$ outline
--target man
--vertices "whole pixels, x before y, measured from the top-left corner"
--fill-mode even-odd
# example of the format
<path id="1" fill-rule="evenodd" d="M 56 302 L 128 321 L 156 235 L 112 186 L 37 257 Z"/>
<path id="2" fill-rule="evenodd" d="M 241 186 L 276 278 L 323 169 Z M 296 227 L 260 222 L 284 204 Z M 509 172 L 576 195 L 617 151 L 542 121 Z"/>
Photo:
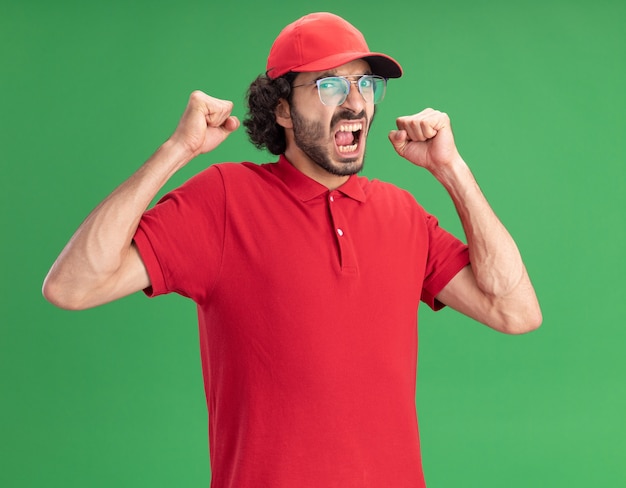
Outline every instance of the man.
<path id="1" fill-rule="evenodd" d="M 147 206 L 169 177 L 195 157 L 220 145 L 239 125 L 230 103 L 194 91 L 176 131 L 137 172 L 110 195 L 84 221 L 50 270 L 43 287 L 46 298 L 62 308 L 81 309 L 96 306 L 141 290 L 152 296 L 173 291 L 192 298 L 198 305 L 202 361 L 209 414 L 212 487 L 424 487 L 415 406 L 417 312 L 420 299 L 436 310 L 447 305 L 504 333 L 523 333 L 540 326 L 541 315 L 535 294 L 514 241 L 495 216 L 456 149 L 447 115 L 431 109 L 397 119 L 397 128 L 388 137 L 399 155 L 431 172 L 451 194 L 466 232 L 467 246 L 441 228 L 408 193 L 388 184 L 359 177 L 375 106 L 384 96 L 387 78 L 401 77 L 401 66 L 387 55 L 371 52 L 359 30 L 337 16 L 321 12 L 301 18 L 281 31 L 269 54 L 266 73 L 253 82 L 249 91 L 249 115 L 244 124 L 253 143 L 281 156 L 274 164 L 217 164 L 201 172 L 146 212 Z"/>

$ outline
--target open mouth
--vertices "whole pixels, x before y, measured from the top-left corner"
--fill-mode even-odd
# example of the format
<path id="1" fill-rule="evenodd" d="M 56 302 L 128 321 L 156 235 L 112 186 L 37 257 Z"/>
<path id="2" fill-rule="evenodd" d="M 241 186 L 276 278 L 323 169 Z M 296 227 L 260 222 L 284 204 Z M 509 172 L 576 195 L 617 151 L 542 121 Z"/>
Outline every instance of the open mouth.
<path id="1" fill-rule="evenodd" d="M 356 152 L 358 149 L 360 138 L 362 133 L 363 123 L 351 123 L 349 124 L 343 124 L 339 126 L 339 130 L 335 134 L 335 141 L 339 152 L 343 154 L 352 153 Z"/>

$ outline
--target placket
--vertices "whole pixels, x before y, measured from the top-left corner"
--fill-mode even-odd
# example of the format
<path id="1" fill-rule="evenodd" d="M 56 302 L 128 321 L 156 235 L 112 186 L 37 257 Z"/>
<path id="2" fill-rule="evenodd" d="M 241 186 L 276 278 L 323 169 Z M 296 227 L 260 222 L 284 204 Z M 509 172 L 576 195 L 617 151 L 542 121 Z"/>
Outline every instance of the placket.
<path id="1" fill-rule="evenodd" d="M 342 209 L 343 206 L 349 203 L 347 197 L 336 191 L 333 191 L 328 193 L 328 205 L 339 254 L 339 258 L 341 269 L 344 274 L 358 274 L 358 267 L 355 252 L 354 254 L 353 237 L 351 234 L 349 224 Z"/>

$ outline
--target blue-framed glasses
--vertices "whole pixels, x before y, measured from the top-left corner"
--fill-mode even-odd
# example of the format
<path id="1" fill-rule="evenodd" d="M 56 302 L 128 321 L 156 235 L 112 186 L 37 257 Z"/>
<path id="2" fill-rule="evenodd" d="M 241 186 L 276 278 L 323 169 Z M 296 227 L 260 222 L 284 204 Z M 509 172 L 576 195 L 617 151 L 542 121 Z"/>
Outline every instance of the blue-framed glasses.
<path id="1" fill-rule="evenodd" d="M 329 106 L 338 106 L 344 103 L 350 91 L 352 84 L 356 84 L 360 93 L 367 102 L 377 104 L 383 100 L 386 90 L 387 79 L 377 75 L 361 75 L 358 79 L 352 80 L 347 77 L 341 76 L 335 76 L 325 77 L 312 82 L 293 86 L 293 88 L 312 85 L 317 85 L 318 93 L 322 104 Z"/>

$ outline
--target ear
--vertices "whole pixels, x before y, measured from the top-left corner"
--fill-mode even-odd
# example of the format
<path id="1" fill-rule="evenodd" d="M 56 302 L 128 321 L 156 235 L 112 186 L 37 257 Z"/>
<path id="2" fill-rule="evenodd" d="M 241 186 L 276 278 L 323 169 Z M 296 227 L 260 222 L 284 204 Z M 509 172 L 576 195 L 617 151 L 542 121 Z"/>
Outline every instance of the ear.
<path id="1" fill-rule="evenodd" d="M 290 112 L 290 108 L 289 104 L 286 100 L 281 98 L 275 110 L 275 116 L 277 124 L 281 126 L 286 129 L 293 128 L 293 125 Z"/>

